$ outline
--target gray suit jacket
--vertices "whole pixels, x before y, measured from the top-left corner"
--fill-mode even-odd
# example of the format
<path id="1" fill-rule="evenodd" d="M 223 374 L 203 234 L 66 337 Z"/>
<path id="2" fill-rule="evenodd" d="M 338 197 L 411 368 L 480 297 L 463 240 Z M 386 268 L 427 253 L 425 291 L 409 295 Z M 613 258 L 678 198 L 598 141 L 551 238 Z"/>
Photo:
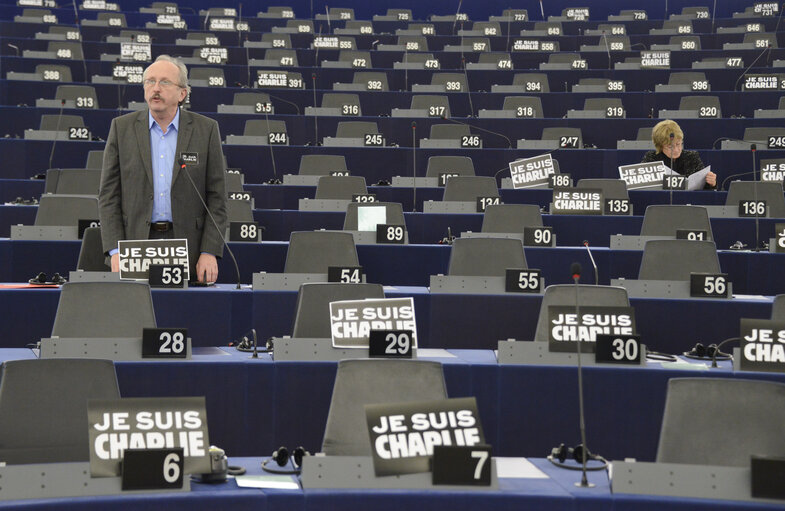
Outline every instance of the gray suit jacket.
<path id="1" fill-rule="evenodd" d="M 200 252 L 206 252 L 220 257 L 223 252 L 223 242 L 220 234 L 226 230 L 226 211 L 225 168 L 218 123 L 202 115 L 181 110 L 171 189 L 171 202 L 173 219 L 174 237 L 188 239 L 191 276 L 195 277 L 195 266 Z M 105 148 L 99 196 L 99 210 L 103 248 L 106 253 L 117 246 L 118 239 L 148 239 L 153 205 L 153 185 L 148 110 L 123 115 L 113 119 Z M 217 223 L 220 233 L 207 216 L 194 188 L 178 162 L 183 152 L 198 153 L 198 163 L 188 165 L 186 169 Z"/>

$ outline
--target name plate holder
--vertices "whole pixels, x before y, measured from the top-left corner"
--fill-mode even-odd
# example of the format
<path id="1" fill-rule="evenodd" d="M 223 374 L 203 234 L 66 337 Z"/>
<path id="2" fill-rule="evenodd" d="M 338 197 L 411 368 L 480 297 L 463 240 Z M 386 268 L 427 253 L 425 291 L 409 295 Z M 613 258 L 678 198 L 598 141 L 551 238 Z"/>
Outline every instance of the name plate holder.
<path id="1" fill-rule="evenodd" d="M 656 280 L 640 280 L 619 278 L 621 279 L 611 279 L 611 286 L 617 286 L 624 287 L 627 291 L 630 298 L 659 298 L 682 299 L 700 299 L 723 300 L 732 299 L 733 293 L 732 281 L 727 283 L 728 291 L 728 298 L 708 298 L 692 297 L 690 291 L 690 281 Z"/>
<path id="2" fill-rule="evenodd" d="M 252 275 L 252 290 L 268 290 L 275 291 L 290 290 L 295 291 L 299 290 L 300 285 L 306 283 L 317 283 L 328 282 L 328 277 L 327 273 L 275 273 L 257 272 Z"/>
<path id="3" fill-rule="evenodd" d="M 337 212 L 346 212 L 348 205 L 351 201 L 350 200 L 336 199 L 312 199 L 302 198 L 304 199 L 299 199 L 298 206 L 299 211 Z"/>
<path id="4" fill-rule="evenodd" d="M 449 293 L 462 294 L 502 294 L 517 295 L 522 293 L 506 292 L 506 276 L 457 276 L 443 275 L 439 274 L 430 276 L 430 293 L 435 294 Z M 544 277 L 540 277 L 540 293 L 524 293 L 528 296 L 543 296 L 545 285 Z"/>
<path id="5" fill-rule="evenodd" d="M 303 457 L 302 478 L 303 489 L 424 489 L 436 491 L 448 491 L 465 490 L 474 491 L 498 491 L 499 487 L 495 458 L 491 458 L 491 484 L 487 486 L 457 485 L 432 485 L 432 472 L 376 477 L 372 458 L 363 456 L 317 456 Z"/>
<path id="6" fill-rule="evenodd" d="M 709 466 L 668 463 L 634 462 L 623 462 L 613 461 L 612 468 L 611 488 L 613 493 L 709 499 L 734 500 L 732 501 L 782 503 L 782 501 L 751 497 L 751 469 L 747 467 Z"/>
<path id="7" fill-rule="evenodd" d="M 119 337 L 113 338 L 104 337 L 88 338 L 76 338 L 50 337 L 52 338 L 41 338 L 39 358 L 44 359 L 72 358 L 95 359 L 104 359 L 116 361 L 130 361 L 155 360 L 142 357 L 142 337 L 134 338 Z M 168 359 L 168 361 L 177 360 L 190 360 L 192 355 L 191 337 L 187 337 L 186 342 L 186 357 L 177 359 Z"/>
<path id="8" fill-rule="evenodd" d="M 423 213 L 430 213 L 455 214 L 461 214 L 478 213 L 477 208 L 477 203 L 474 201 L 438 201 L 428 200 L 423 203 Z"/>
<path id="9" fill-rule="evenodd" d="M 577 352 L 549 352 L 549 342 L 506 340 L 499 340 L 497 347 L 497 361 L 499 365 L 528 365 L 577 366 Z M 581 352 L 581 364 L 585 366 L 606 365 L 608 364 L 598 364 L 595 360 L 597 354 Z M 646 365 L 646 345 L 640 344 L 641 367 Z"/>
<path id="10" fill-rule="evenodd" d="M 345 359 L 364 359 L 369 358 L 369 347 L 355 348 L 339 348 L 333 347 L 330 338 L 295 338 L 286 336 L 273 338 L 273 360 L 278 361 L 339 361 Z M 417 348 L 412 348 L 412 358 L 417 359 Z M 373 467 L 371 463 L 371 472 L 373 475 Z"/>
<path id="11" fill-rule="evenodd" d="M 73 241 L 78 240 L 78 226 L 48 226 L 26 225 L 11 225 L 10 240 L 47 241 Z"/>
<path id="12" fill-rule="evenodd" d="M 106 477 L 94 478 L 90 476 L 90 462 L 69 462 L 63 463 L 29 464 L 0 466 L 0 478 L 5 483 L 0 486 L 0 501 L 24 499 L 38 499 L 95 496 L 186 492 L 190 492 L 190 477 L 184 477 L 182 488 L 163 490 L 139 490 L 131 492 L 121 490 L 121 477 Z"/>
<path id="13" fill-rule="evenodd" d="M 416 185 L 417 188 L 438 188 L 438 177 L 418 177 L 414 178 L 409 176 L 393 176 L 391 184 L 394 187 L 412 187 Z"/>

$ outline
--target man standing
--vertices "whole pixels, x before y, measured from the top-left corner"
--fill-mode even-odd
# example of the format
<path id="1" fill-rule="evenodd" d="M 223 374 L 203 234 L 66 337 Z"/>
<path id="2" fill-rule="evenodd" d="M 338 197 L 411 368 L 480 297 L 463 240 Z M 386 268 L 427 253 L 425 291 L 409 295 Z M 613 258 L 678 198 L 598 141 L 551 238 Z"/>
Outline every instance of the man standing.
<path id="1" fill-rule="evenodd" d="M 118 240 L 187 238 L 188 243 L 191 279 L 203 282 L 215 282 L 218 274 L 217 259 L 224 252 L 221 234 L 226 229 L 226 214 L 225 169 L 218 124 L 212 119 L 180 109 L 190 90 L 185 66 L 178 60 L 162 54 L 143 73 L 144 96 L 149 109 L 124 115 L 113 119 L 104 153 L 99 198 L 99 204 L 103 249 L 111 258 L 111 271 L 119 271 Z M 219 227 L 217 231 L 197 194 L 201 196 Z M 183 173 L 188 173 L 195 186 L 189 180 Z"/>

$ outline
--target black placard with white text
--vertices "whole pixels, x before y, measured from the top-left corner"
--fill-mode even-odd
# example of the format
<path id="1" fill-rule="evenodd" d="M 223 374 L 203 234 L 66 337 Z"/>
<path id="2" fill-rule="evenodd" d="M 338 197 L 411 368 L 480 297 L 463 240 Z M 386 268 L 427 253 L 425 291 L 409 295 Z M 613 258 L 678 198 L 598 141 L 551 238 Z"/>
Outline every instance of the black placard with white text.
<path id="1" fill-rule="evenodd" d="M 187 329 L 183 328 L 144 328 L 142 338 L 142 358 L 187 358 Z"/>
<path id="2" fill-rule="evenodd" d="M 111 477 L 121 475 L 121 464 L 125 450 L 130 449 L 183 449 L 184 466 L 181 472 L 187 474 L 210 472 L 211 467 L 208 455 L 209 441 L 205 397 L 174 397 L 170 398 L 128 398 L 104 400 L 87 400 L 87 423 L 89 439 L 90 471 L 92 477 Z"/>
<path id="3" fill-rule="evenodd" d="M 182 448 L 176 448 L 170 449 L 163 448 L 159 449 L 125 449 L 122 465 L 121 487 L 122 491 L 139 490 L 161 490 L 182 488 L 183 482 L 183 473 L 184 457 Z"/>
<path id="4" fill-rule="evenodd" d="M 707 230 L 695 229 L 676 229 L 676 239 L 681 239 L 693 241 L 709 241 L 708 232 Z"/>
<path id="5" fill-rule="evenodd" d="M 604 210 L 604 203 L 603 192 L 601 189 L 579 188 L 554 188 L 551 213 L 556 214 L 588 215 L 602 215 Z"/>
<path id="6" fill-rule="evenodd" d="M 598 335 L 633 336 L 636 330 L 635 313 L 634 308 L 628 307 L 580 306 L 579 311 L 580 317 L 576 316 L 576 306 L 548 306 L 548 328 L 549 350 L 553 352 L 577 352 L 577 342 L 582 341 L 581 348 L 582 352 L 595 352 L 596 339 Z"/>
<path id="7" fill-rule="evenodd" d="M 238 242 L 256 242 L 261 241 L 261 230 L 257 221 L 251 222 L 230 222 L 229 241 Z"/>
<path id="8" fill-rule="evenodd" d="M 187 239 L 159 239 L 155 240 L 118 240 L 119 260 L 119 275 L 121 279 L 148 280 L 148 267 L 152 264 L 175 265 L 183 265 L 186 269 L 186 280 L 190 279 L 188 270 L 189 266 L 189 259 Z"/>
<path id="9" fill-rule="evenodd" d="M 148 282 L 150 287 L 171 288 L 183 288 L 186 281 L 185 277 L 186 273 L 185 267 L 181 265 L 150 264 L 148 272 Z"/>
<path id="10" fill-rule="evenodd" d="M 776 320 L 741 318 L 740 323 L 741 348 L 740 369 L 750 371 L 785 372 L 785 321 Z"/>
<path id="11" fill-rule="evenodd" d="M 405 240 L 406 230 L 404 225 L 382 224 L 377 224 L 376 230 L 377 234 L 376 240 L 377 244 L 404 244 Z"/>
<path id="12" fill-rule="evenodd" d="M 730 298 L 730 285 L 727 274 L 699 273 L 690 273 L 690 296 L 702 298 Z"/>
<path id="13" fill-rule="evenodd" d="M 541 280 L 541 273 L 539 269 L 506 269 L 505 291 L 509 292 L 524 293 L 542 293 Z"/>
<path id="14" fill-rule="evenodd" d="M 330 266 L 328 269 L 328 282 L 339 283 L 361 283 L 363 274 L 362 266 Z"/>
<path id="15" fill-rule="evenodd" d="M 524 246 L 553 246 L 554 240 L 553 228 L 550 226 L 526 226 L 524 229 L 524 236 L 523 240 Z"/>
<path id="16" fill-rule="evenodd" d="M 476 446 L 485 444 L 483 431 L 474 397 L 435 401 L 375 404 L 365 405 L 365 409 L 375 472 L 376 476 L 397 475 L 430 471 L 430 460 L 435 446 Z"/>
<path id="17" fill-rule="evenodd" d="M 432 484 L 437 485 L 456 485 L 487 486 L 491 485 L 492 448 L 487 445 L 475 445 L 470 447 L 462 446 L 435 446 L 433 452 L 433 460 L 432 467 L 433 473 Z"/>
<path id="18" fill-rule="evenodd" d="M 775 226 L 775 240 L 774 238 L 775 245 L 773 248 L 773 252 L 781 253 L 785 252 L 785 223 L 776 223 Z"/>
<path id="19" fill-rule="evenodd" d="M 83 239 L 84 235 L 84 231 L 89 228 L 100 227 L 100 221 L 97 219 L 78 219 L 78 239 Z"/>
<path id="20" fill-rule="evenodd" d="M 633 335 L 619 336 L 615 335 L 597 334 L 596 341 L 595 362 L 601 363 L 636 365 L 641 365 L 641 348 L 639 335 Z"/>
<path id="21" fill-rule="evenodd" d="M 369 358 L 412 358 L 413 351 L 412 332 L 409 330 L 371 330 L 369 338 Z"/>

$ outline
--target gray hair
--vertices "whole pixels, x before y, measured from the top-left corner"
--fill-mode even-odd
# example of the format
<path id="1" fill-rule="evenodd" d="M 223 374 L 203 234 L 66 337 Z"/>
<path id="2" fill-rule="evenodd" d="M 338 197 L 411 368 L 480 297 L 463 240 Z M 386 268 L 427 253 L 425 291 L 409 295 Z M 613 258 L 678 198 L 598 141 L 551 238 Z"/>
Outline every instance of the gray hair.
<path id="1" fill-rule="evenodd" d="M 158 56 L 154 62 L 165 61 L 174 64 L 178 69 L 179 73 L 178 86 L 185 89 L 190 96 L 191 88 L 188 82 L 188 73 L 185 64 L 177 58 L 164 54 Z M 143 73 L 143 78 L 146 77 L 150 66 L 148 66 Z"/>

